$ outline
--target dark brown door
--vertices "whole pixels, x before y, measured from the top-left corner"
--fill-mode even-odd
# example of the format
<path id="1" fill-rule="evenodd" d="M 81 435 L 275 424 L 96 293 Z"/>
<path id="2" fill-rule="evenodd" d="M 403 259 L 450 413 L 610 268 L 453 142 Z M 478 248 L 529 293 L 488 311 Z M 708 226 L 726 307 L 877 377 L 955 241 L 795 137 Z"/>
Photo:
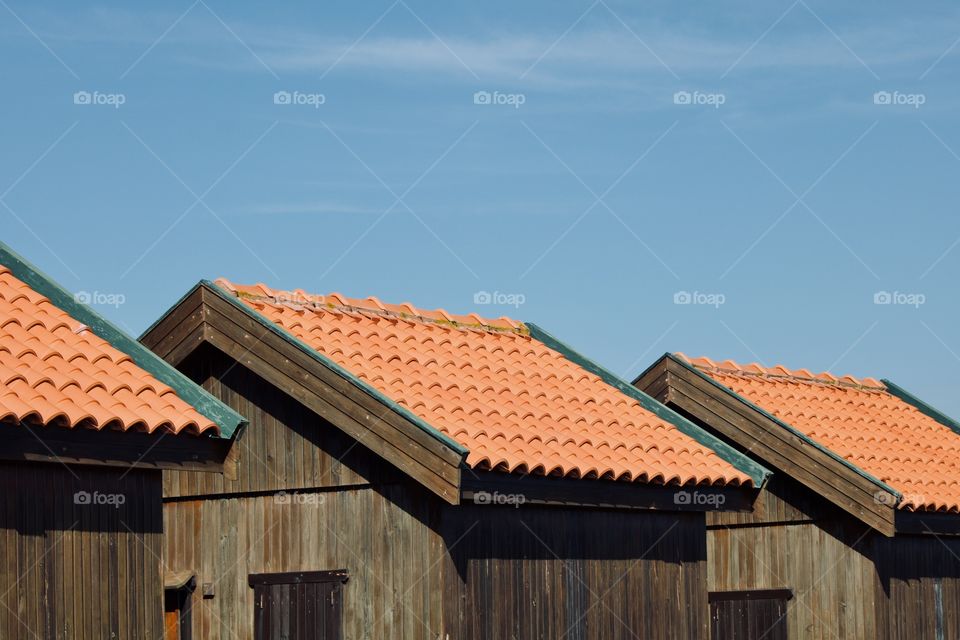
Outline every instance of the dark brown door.
<path id="1" fill-rule="evenodd" d="M 717 592 L 709 594 L 711 621 L 711 640 L 787 640 L 787 611 L 788 601 L 792 596 L 792 592 L 787 589 L 770 590 Z"/>
<path id="2" fill-rule="evenodd" d="M 249 584 L 254 590 L 254 640 L 341 640 L 342 588 L 347 579 L 347 571 L 332 571 L 249 575 Z"/>

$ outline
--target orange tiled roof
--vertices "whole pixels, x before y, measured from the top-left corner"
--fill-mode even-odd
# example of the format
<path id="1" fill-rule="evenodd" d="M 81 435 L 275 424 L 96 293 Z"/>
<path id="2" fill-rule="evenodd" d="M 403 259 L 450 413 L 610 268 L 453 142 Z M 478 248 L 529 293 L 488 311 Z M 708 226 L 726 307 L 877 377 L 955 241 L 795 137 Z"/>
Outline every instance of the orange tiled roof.
<path id="1" fill-rule="evenodd" d="M 136 365 L 129 356 L 115 348 L 15 276 L 9 268 L 0 263 L 0 421 L 54 426 L 147 431 L 168 430 L 173 432 L 218 433 L 218 426 L 202 415 L 178 396 L 175 391 Z"/>
<path id="2" fill-rule="evenodd" d="M 352 299 L 336 294 L 317 296 L 300 291 L 275 291 L 263 285 L 243 286 L 221 279 L 216 284 L 257 312 L 469 450 L 466 461 L 473 468 L 537 474 L 673 484 L 751 485 L 751 477 L 705 446 L 598 377 L 530 335 L 525 324 L 506 318 L 491 320 L 476 315 L 454 316 L 442 310 L 424 311 L 409 304 L 389 305 L 374 298 Z"/>
<path id="3" fill-rule="evenodd" d="M 781 366 L 768 368 L 755 364 L 742 365 L 730 360 L 716 362 L 707 358 L 689 358 L 682 354 L 675 354 L 713 379 L 877 479 L 903 494 L 899 509 L 960 512 L 960 434 L 895 394 L 881 381 L 871 378 L 838 377 L 827 373 L 814 374 L 805 369 L 791 370 Z"/>

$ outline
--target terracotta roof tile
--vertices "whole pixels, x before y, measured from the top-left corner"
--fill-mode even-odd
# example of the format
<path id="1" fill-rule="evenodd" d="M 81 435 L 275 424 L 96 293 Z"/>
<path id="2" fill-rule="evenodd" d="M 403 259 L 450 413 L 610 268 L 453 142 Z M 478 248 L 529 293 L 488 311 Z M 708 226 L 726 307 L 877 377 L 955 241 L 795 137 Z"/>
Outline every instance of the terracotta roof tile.
<path id="1" fill-rule="evenodd" d="M 486 319 L 476 315 L 454 315 L 442 310 L 424 311 L 408 303 L 392 306 L 374 298 L 356 299 L 336 294 L 317 296 L 298 291 L 276 291 L 264 285 L 242 286 L 220 279 L 216 284 L 257 312 L 468 449 L 467 464 L 474 468 L 537 474 L 674 484 L 751 485 L 750 476 L 613 386 L 530 335 L 527 325 L 508 318 Z"/>
<path id="2" fill-rule="evenodd" d="M 860 378 L 789 369 L 779 365 L 768 369 L 755 364 L 741 365 L 728 360 L 720 363 L 704 358 L 689 358 L 682 354 L 676 354 L 713 379 L 904 495 L 898 507 L 903 509 L 960 512 L 960 434 L 891 391 L 887 385 L 875 378 Z"/>
<path id="3" fill-rule="evenodd" d="M 219 433 L 218 426 L 179 397 L 174 390 L 136 365 L 128 355 L 119 351 L 15 276 L 8 267 L 0 264 L 0 421 L 78 428 L 133 430 L 152 432 L 159 430 L 198 433 Z"/>

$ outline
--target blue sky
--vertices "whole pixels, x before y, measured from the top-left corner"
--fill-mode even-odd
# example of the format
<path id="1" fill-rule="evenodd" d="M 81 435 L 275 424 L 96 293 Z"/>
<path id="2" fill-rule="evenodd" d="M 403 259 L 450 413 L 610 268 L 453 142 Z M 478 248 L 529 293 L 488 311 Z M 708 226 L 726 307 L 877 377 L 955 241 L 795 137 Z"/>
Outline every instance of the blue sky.
<path id="1" fill-rule="evenodd" d="M 624 377 L 637 373 L 664 351 L 890 378 L 948 412 L 960 417 L 960 299 L 956 282 L 960 266 L 960 127 L 957 118 L 960 9 L 951 3 L 732 2 L 717 4 L 598 2 L 351 2 L 248 4 L 202 0 L 160 5 L 3 2 L 0 7 L 0 131 L 0 225 L 3 240 L 76 292 L 98 293 L 98 310 L 137 334 L 200 278 L 218 278 L 358 296 L 534 321 Z M 477 292 L 508 294 L 523 305 L 477 304 Z"/>

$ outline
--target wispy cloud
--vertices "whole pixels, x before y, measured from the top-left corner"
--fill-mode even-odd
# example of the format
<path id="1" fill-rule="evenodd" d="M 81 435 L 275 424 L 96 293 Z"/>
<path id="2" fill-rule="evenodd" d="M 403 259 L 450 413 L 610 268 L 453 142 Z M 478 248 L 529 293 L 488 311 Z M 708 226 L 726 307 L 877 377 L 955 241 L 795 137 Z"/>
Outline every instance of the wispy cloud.
<path id="1" fill-rule="evenodd" d="M 383 209 L 344 204 L 336 202 L 327 202 L 320 201 L 312 202 L 271 203 L 257 206 L 242 210 L 237 213 L 248 215 L 279 216 L 284 215 L 378 215 L 383 213 Z"/>
<path id="2" fill-rule="evenodd" d="M 521 84 L 520 77 L 535 61 L 544 56 L 523 82 L 552 86 L 630 83 L 629 73 L 663 76 L 672 80 L 658 57 L 683 78 L 701 73 L 718 78 L 737 61 L 733 76 L 759 70 L 796 69 L 864 69 L 857 56 L 874 68 L 908 65 L 919 75 L 956 40 L 957 16 L 921 16 L 908 23 L 857 25 L 830 24 L 833 33 L 799 9 L 767 36 L 757 41 L 764 29 L 717 32 L 681 24 L 646 23 L 631 19 L 622 23 L 610 16 L 581 24 L 557 43 L 558 32 L 537 27 L 528 31 L 454 32 L 436 29 L 439 38 L 426 29 L 407 30 L 397 36 L 390 16 L 358 42 L 354 33 L 297 27 L 231 21 L 232 30 L 273 69 L 284 75 L 325 73 L 336 62 L 336 71 L 398 72 L 404 74 L 444 74 L 446 82 L 458 78 L 476 85 L 465 64 L 484 81 Z M 148 45 L 178 16 L 171 14 L 101 9 L 80 11 L 73 15 L 37 12 L 29 20 L 45 39 L 67 42 L 105 42 Z M 181 21 L 152 55 L 169 55 L 189 63 L 223 69 L 264 71 L 250 56 L 235 56 L 236 40 L 208 15 L 199 11 Z M 960 55 L 956 49 L 945 57 Z"/>

